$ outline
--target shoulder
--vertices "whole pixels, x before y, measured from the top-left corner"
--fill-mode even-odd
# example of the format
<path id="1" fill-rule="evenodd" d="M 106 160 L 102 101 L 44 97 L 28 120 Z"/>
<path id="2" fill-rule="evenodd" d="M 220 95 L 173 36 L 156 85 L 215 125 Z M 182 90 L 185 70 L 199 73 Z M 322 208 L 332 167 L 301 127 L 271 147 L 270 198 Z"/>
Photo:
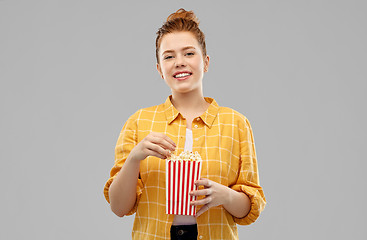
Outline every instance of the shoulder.
<path id="1" fill-rule="evenodd" d="M 250 131 L 252 131 L 252 128 L 250 122 L 247 117 L 243 114 L 229 107 L 224 107 L 220 106 L 218 111 L 219 121 L 220 124 L 233 124 L 237 130 L 238 129 L 241 132 L 249 130 Z"/>
<path id="2" fill-rule="evenodd" d="M 156 105 L 140 109 L 135 113 L 139 118 L 151 118 L 155 117 L 160 114 L 164 113 L 164 104 L 158 104 L 160 105 Z"/>
<path id="3" fill-rule="evenodd" d="M 239 112 L 229 107 L 225 107 L 221 106 L 220 105 L 218 113 L 220 117 L 221 116 L 230 117 L 237 122 L 239 121 L 242 122 L 247 122 L 248 120 L 246 116 Z"/>
<path id="4" fill-rule="evenodd" d="M 142 120 L 152 120 L 162 113 L 164 113 L 164 104 L 158 104 L 160 105 L 156 105 L 148 107 L 142 108 L 138 110 L 129 117 L 128 120 L 130 122 L 136 122 Z"/>

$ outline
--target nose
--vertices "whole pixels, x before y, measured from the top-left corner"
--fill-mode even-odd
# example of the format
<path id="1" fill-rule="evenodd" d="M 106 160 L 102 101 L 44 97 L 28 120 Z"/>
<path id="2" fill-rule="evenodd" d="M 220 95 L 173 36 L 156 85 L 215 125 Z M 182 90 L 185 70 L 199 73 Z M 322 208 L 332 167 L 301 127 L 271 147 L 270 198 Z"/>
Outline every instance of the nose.
<path id="1" fill-rule="evenodd" d="M 181 67 L 187 66 L 186 65 L 186 64 L 183 56 L 178 55 L 177 57 L 176 55 L 176 60 L 175 64 L 176 68 Z"/>

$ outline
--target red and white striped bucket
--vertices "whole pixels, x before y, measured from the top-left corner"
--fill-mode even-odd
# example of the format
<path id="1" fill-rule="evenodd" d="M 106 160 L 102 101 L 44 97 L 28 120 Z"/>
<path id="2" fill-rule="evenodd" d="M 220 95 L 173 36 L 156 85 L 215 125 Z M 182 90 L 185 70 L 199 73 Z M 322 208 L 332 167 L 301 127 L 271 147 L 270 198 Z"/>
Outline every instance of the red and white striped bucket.
<path id="1" fill-rule="evenodd" d="M 185 215 L 196 215 L 196 210 L 195 206 L 191 206 L 189 202 L 196 200 L 196 196 L 190 196 L 188 192 L 198 189 L 193 183 L 200 178 L 201 171 L 202 165 L 202 161 L 178 160 L 166 160 L 166 214 Z"/>

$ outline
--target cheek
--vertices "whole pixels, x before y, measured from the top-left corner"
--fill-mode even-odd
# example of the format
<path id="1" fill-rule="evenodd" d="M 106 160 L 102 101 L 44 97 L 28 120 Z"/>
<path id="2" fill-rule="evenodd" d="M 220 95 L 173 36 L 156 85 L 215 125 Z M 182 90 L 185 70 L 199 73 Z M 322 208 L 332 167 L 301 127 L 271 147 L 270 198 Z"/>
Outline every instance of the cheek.
<path id="1" fill-rule="evenodd" d="M 203 59 L 199 58 L 200 59 L 196 59 L 195 62 L 195 66 L 197 66 L 197 70 L 201 70 L 200 71 L 204 69 L 204 64 Z"/>
<path id="2" fill-rule="evenodd" d="M 163 76 L 168 76 L 169 72 L 170 73 L 168 64 L 163 64 L 161 68 Z"/>

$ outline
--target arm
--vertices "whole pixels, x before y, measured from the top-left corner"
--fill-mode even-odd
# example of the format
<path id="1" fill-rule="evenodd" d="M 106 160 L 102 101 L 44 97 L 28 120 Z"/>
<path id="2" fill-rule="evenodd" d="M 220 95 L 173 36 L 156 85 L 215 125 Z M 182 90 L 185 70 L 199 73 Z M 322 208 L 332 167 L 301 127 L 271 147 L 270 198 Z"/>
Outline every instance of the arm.
<path id="1" fill-rule="evenodd" d="M 239 192 L 227 187 L 228 194 L 227 195 L 227 200 L 223 205 L 224 208 L 233 216 L 237 218 L 242 218 L 246 216 L 249 212 L 251 207 L 251 203 L 249 198 L 246 194 Z"/>
<path id="2" fill-rule="evenodd" d="M 139 172 L 140 161 L 133 159 L 130 154 L 126 161 L 110 186 L 109 191 L 109 197 L 111 209 L 117 216 L 122 217 L 128 213 L 132 209 L 135 204 L 137 197 L 136 195 Z M 129 184 L 123 184 L 125 183 L 131 183 Z"/>
<path id="3" fill-rule="evenodd" d="M 143 189 L 143 185 L 139 175 L 140 161 L 149 156 L 155 156 L 164 159 L 170 154 L 170 150 L 174 151 L 175 147 L 175 143 L 167 136 L 161 133 L 150 133 L 141 141 L 137 145 L 136 121 L 131 117 L 124 126 L 117 141 L 115 152 L 115 164 L 111 171 L 111 176 L 106 185 L 104 191 L 106 199 L 111 205 L 111 210 L 118 216 L 123 217 L 121 216 L 132 214 L 136 208 L 137 203 Z"/>
<path id="4" fill-rule="evenodd" d="M 230 187 L 234 190 L 247 195 L 250 201 L 250 210 L 246 216 L 242 218 L 233 217 L 236 223 L 242 225 L 247 225 L 255 222 L 258 217 L 265 207 L 266 201 L 262 187 L 260 186 L 256 153 L 255 146 L 252 129 L 250 123 L 247 118 L 243 117 L 238 123 L 239 127 L 240 143 L 240 163 L 239 174 L 236 183 Z"/>

